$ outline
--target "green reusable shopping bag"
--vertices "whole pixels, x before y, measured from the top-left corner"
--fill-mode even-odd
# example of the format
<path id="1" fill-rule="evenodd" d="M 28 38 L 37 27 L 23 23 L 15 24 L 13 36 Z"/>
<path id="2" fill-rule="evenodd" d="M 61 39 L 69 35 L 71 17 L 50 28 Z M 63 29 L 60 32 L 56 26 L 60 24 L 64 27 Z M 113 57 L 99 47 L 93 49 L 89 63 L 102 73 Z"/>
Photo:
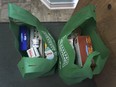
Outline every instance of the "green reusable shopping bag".
<path id="1" fill-rule="evenodd" d="M 57 53 L 56 44 L 54 40 L 45 27 L 43 26 L 42 25 L 39 20 L 30 13 L 27 11 L 21 8 L 14 4 L 9 4 L 8 10 L 8 14 L 10 22 L 10 30 L 12 31 L 15 38 L 15 44 L 16 48 L 21 55 L 22 57 L 19 62 L 18 65 L 18 67 L 21 73 L 24 78 L 33 78 L 45 76 L 53 74 L 55 70 L 55 65 L 57 61 Z M 19 25 L 22 24 L 29 26 L 27 27 L 31 26 L 35 27 L 36 30 L 39 31 L 40 34 L 43 40 L 47 45 L 53 52 L 54 54 L 54 58 L 50 60 L 48 59 L 43 58 L 39 58 L 35 57 L 36 58 L 30 58 L 26 55 L 25 54 L 20 52 L 19 49 Z"/>
<path id="2" fill-rule="evenodd" d="M 60 35 L 58 42 L 58 47 L 60 55 L 59 62 L 59 74 L 61 78 L 62 78 L 64 82 L 70 85 L 71 84 L 78 83 L 82 81 L 87 78 L 88 78 L 92 79 L 93 75 L 98 74 L 101 72 L 109 55 L 109 51 L 107 47 L 105 46 L 103 42 L 99 36 L 96 32 L 96 21 L 95 6 L 91 5 L 89 5 L 83 8 L 73 16 L 71 18 L 65 25 Z M 93 52 L 87 56 L 87 59 L 83 67 L 81 67 L 73 62 L 75 62 L 75 52 L 74 50 L 69 43 L 68 38 L 68 37 L 71 33 L 74 30 L 78 28 L 79 29 L 80 27 L 82 35 L 89 35 L 91 37 L 93 49 L 95 51 Z M 93 58 L 96 64 L 96 66 L 93 71 L 90 66 L 91 66 L 91 62 L 92 58 Z"/>

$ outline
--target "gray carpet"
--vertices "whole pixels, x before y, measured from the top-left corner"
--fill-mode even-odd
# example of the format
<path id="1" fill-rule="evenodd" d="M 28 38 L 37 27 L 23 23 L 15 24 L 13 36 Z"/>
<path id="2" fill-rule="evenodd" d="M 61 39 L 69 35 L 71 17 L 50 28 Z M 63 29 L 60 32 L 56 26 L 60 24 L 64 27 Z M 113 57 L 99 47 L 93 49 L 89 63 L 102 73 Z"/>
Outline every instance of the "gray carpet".
<path id="1" fill-rule="evenodd" d="M 14 46 L 14 39 L 12 34 L 10 30 L 9 31 L 8 23 L 0 23 L 0 87 L 96 87 L 96 85 L 94 81 L 92 80 L 87 79 L 85 80 L 81 83 L 70 86 L 67 86 L 60 78 L 57 73 L 51 76 L 42 78 L 38 78 L 31 80 L 27 80 L 23 79 L 17 67 L 17 64 L 21 57 L 20 56 L 20 55 L 16 50 Z M 48 29 L 51 34 L 55 39 L 57 41 L 59 35 L 61 30 L 65 23 L 43 23 L 43 25 L 45 25 Z"/>

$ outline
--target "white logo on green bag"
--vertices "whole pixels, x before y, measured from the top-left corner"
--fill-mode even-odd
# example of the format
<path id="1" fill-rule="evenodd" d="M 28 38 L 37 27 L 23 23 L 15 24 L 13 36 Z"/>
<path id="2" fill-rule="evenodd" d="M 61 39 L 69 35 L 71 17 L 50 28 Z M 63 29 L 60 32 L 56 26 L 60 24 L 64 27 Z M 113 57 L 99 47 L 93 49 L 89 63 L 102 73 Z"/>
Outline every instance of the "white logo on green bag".
<path id="1" fill-rule="evenodd" d="M 46 38 L 48 43 L 53 51 L 57 51 L 56 50 L 55 46 L 54 46 L 52 41 L 49 35 L 50 34 L 45 33 L 47 32 L 42 31 Z"/>
<path id="2" fill-rule="evenodd" d="M 59 49 L 62 60 L 62 64 L 60 68 L 62 67 L 62 68 L 66 66 L 69 62 L 69 56 L 63 44 L 63 40 L 61 40 L 59 44 Z"/>

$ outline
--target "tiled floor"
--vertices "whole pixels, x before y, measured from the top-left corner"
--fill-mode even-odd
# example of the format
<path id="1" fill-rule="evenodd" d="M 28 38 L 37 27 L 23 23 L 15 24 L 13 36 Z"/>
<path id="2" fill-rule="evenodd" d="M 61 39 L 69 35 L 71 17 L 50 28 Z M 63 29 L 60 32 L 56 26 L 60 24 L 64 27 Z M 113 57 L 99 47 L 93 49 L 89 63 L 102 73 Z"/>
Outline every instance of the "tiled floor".
<path id="1" fill-rule="evenodd" d="M 43 5 L 40 1 L 41 0 L 0 0 L 0 22 L 8 22 L 8 18 L 7 13 L 8 8 L 6 7 L 8 7 L 8 3 L 14 3 L 20 6 L 29 11 L 41 21 L 43 22 L 46 21 L 67 21 L 69 19 L 73 12 L 73 10 L 50 10 Z"/>

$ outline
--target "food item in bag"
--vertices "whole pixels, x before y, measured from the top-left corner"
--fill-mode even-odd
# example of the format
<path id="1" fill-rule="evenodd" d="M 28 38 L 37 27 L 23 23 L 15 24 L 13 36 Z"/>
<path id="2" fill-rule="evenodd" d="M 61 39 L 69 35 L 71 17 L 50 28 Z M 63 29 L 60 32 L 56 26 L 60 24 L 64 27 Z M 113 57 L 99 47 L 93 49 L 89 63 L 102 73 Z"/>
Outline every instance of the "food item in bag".
<path id="1" fill-rule="evenodd" d="M 77 64 L 82 67 L 86 61 L 88 55 L 93 52 L 92 43 L 90 37 L 91 36 L 77 36 L 74 41 L 75 53 L 76 51 L 77 59 Z"/>
<path id="2" fill-rule="evenodd" d="M 33 29 L 30 29 L 30 47 L 36 47 L 38 49 L 39 53 L 43 58 L 44 56 L 44 51 L 43 53 L 44 48 L 42 38 L 37 30 Z"/>
<path id="3" fill-rule="evenodd" d="M 29 47 L 29 29 L 26 27 L 28 26 L 22 25 L 20 26 L 19 27 L 19 38 L 20 36 L 19 40 L 20 50 L 22 51 L 26 51 Z"/>
<path id="4" fill-rule="evenodd" d="M 27 53 L 30 58 L 36 57 L 35 56 L 34 50 L 35 49 L 31 48 L 27 50 Z"/>
<path id="5" fill-rule="evenodd" d="M 72 47 L 73 48 L 74 48 L 73 43 L 73 38 L 69 38 L 71 39 L 68 39 L 70 44 Z"/>
<path id="6" fill-rule="evenodd" d="M 36 47 L 33 47 L 27 50 L 27 52 L 28 56 L 32 58 L 35 57 L 39 57 L 40 55 Z"/>
<path id="7" fill-rule="evenodd" d="M 46 59 L 53 59 L 54 58 L 54 54 L 52 50 L 48 47 L 46 43 L 45 44 L 45 53 Z"/>

